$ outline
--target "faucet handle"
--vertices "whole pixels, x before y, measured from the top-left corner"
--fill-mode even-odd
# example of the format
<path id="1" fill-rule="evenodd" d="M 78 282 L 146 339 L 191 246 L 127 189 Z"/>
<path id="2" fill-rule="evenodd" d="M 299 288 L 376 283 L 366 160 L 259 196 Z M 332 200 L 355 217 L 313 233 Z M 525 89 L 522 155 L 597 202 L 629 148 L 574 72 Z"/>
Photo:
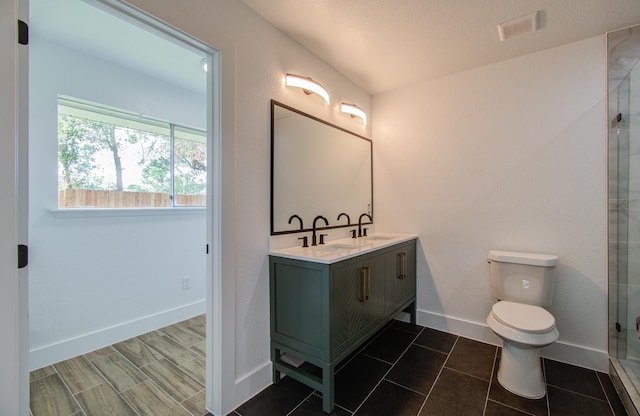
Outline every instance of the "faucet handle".
<path id="1" fill-rule="evenodd" d="M 319 244 L 325 244 L 324 239 L 325 236 L 328 236 L 328 234 L 320 234 L 319 237 L 320 237 Z"/>
<path id="2" fill-rule="evenodd" d="M 302 247 L 304 248 L 309 247 L 308 244 L 308 238 L 307 236 L 303 236 L 303 237 L 298 238 L 298 240 L 302 240 L 303 242 L 303 243 Z"/>
<path id="3" fill-rule="evenodd" d="M 363 228 L 363 232 L 362 236 L 365 237 L 367 236 L 367 228 Z"/>
<path id="4" fill-rule="evenodd" d="M 355 229 L 351 230 L 351 238 L 355 238 L 353 239 L 357 238 L 357 231 L 358 230 Z"/>

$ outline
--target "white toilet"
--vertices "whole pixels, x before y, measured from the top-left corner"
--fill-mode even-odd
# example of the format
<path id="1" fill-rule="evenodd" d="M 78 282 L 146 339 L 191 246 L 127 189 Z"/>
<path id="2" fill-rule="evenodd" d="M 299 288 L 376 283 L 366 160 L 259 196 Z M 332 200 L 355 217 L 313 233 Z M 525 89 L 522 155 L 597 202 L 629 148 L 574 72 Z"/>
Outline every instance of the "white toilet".
<path id="1" fill-rule="evenodd" d="M 520 396 L 532 399 L 542 398 L 545 394 L 545 386 L 542 375 L 539 348 L 549 345 L 557 340 L 559 336 L 554 317 L 542 307 L 551 306 L 555 283 L 555 268 L 559 257 L 551 255 L 491 250 L 488 257 L 490 267 L 492 294 L 499 301 L 493 305 L 487 320 L 488 326 L 503 340 L 503 344 L 498 373 L 498 381 L 507 390 Z"/>

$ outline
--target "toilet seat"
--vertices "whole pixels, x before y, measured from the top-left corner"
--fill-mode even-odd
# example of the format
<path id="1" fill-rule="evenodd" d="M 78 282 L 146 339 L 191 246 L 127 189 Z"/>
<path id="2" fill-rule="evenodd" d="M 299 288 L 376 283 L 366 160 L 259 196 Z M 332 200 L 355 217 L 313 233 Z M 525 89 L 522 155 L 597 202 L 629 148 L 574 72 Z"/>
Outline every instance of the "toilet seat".
<path id="1" fill-rule="evenodd" d="M 555 318 L 547 311 L 541 307 L 507 301 L 500 301 L 493 305 L 491 313 L 498 322 L 515 330 L 531 334 L 540 334 L 550 332 L 555 326 Z"/>
<path id="2" fill-rule="evenodd" d="M 490 329 L 503 340 L 516 343 L 523 348 L 536 348 L 548 345 L 556 341 L 559 337 L 559 333 L 555 325 L 555 317 L 542 308 L 535 306 L 505 301 L 501 301 L 493 305 L 492 309 L 487 318 L 487 323 Z"/>

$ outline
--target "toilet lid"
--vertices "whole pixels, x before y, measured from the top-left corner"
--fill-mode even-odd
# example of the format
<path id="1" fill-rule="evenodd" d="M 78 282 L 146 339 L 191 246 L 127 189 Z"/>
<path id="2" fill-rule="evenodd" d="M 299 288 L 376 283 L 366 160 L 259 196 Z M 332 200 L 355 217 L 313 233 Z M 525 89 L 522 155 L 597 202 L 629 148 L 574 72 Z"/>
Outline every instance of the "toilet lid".
<path id="1" fill-rule="evenodd" d="M 547 332 L 555 326 L 555 319 L 550 313 L 541 307 L 536 306 L 505 301 L 500 301 L 493 305 L 492 310 L 492 314 L 497 320 L 503 324 L 524 332 L 535 333 L 542 333 Z"/>

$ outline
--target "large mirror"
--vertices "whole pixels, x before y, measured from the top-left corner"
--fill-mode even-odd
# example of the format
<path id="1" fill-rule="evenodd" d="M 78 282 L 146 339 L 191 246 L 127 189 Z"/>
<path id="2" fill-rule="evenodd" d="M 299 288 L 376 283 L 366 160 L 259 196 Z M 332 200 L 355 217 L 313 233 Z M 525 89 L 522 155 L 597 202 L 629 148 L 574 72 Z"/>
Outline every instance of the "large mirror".
<path id="1" fill-rule="evenodd" d="M 372 144 L 371 140 L 272 100 L 271 187 L 271 234 L 276 235 L 311 230 L 314 218 L 320 214 L 328 220 L 328 226 L 321 220 L 317 222 L 317 229 L 344 227 L 357 224 L 361 214 L 366 213 L 373 218 L 372 177 Z M 363 224 L 372 222 L 367 217 L 363 217 Z"/>

